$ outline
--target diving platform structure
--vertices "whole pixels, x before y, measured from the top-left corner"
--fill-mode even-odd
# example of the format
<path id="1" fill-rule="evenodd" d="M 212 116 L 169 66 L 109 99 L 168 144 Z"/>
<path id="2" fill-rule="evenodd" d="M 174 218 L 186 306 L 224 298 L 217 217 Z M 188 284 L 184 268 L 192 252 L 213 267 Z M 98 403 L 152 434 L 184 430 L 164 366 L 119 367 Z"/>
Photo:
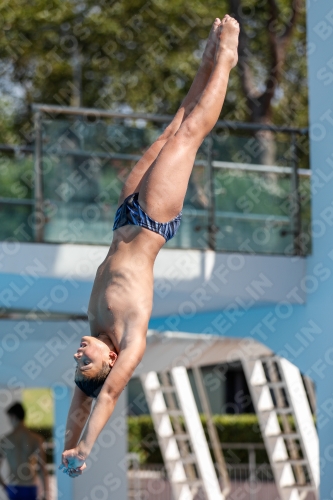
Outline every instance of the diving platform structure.
<path id="1" fill-rule="evenodd" d="M 230 485 L 223 455 L 213 423 L 201 374 L 201 367 L 238 361 L 242 362 L 281 500 L 301 500 L 310 492 L 316 499 L 319 479 L 319 458 L 318 439 L 309 403 L 299 370 L 289 362 L 275 356 L 271 350 L 256 340 L 221 337 L 214 335 L 148 331 L 146 353 L 133 375 L 141 379 L 175 500 L 193 500 L 199 490 L 206 500 L 224 500 L 228 498 Z M 74 361 L 70 353 L 75 352 L 80 338 L 89 332 L 88 321 L 49 321 L 37 317 L 33 319 L 1 320 L 2 338 L 12 339 L 19 331 L 28 337 L 15 349 L 3 356 L 0 377 L 2 410 L 20 396 L 21 387 L 53 387 L 56 419 L 56 463 L 60 463 L 63 443 L 63 433 L 73 387 Z M 126 457 L 127 440 L 126 423 L 126 389 L 122 394 L 112 418 L 98 439 L 88 461 L 88 469 L 79 481 L 72 481 L 63 474 L 58 473 L 58 498 L 83 499 L 88 491 L 110 492 L 110 485 L 118 484 L 118 498 L 127 498 Z M 187 372 L 188 368 L 192 370 L 202 406 L 207 416 L 208 441 L 205 436 Z M 1 418 L 1 434 L 7 430 L 4 426 L 6 418 Z M 275 372 L 266 368 L 271 363 L 275 363 Z M 287 428 L 292 416 L 295 429 Z M 282 391 L 284 396 L 278 397 L 272 389 Z M 279 421 L 286 416 L 287 424 Z"/>

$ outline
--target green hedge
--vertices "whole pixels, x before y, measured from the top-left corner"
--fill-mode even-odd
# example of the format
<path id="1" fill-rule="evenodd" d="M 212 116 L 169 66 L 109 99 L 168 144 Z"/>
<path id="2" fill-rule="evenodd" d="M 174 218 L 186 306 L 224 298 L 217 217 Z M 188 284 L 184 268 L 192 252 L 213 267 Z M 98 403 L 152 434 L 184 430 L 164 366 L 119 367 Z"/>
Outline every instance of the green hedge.
<path id="1" fill-rule="evenodd" d="M 141 463 L 154 464 L 162 464 L 163 461 L 158 444 L 151 417 L 147 415 L 128 417 L 128 451 L 138 453 Z M 253 414 L 243 414 L 241 415 L 215 415 L 213 419 L 218 432 L 220 442 L 225 443 L 263 443 L 257 416 Z M 245 450 L 235 450 L 224 448 L 224 453 L 226 461 L 230 463 L 248 463 L 248 452 Z M 268 462 L 266 450 L 256 450 L 256 459 L 259 464 Z M 43 435 L 44 439 L 50 439 L 52 435 L 52 428 L 34 428 L 33 430 Z M 207 436 L 206 422 L 206 418 L 201 415 L 201 420 Z M 294 428 L 292 418 L 289 418 L 292 428 Z"/>
<path id="2" fill-rule="evenodd" d="M 218 432 L 220 442 L 229 443 L 263 443 L 258 421 L 257 416 L 252 414 L 245 414 L 243 415 L 217 415 L 213 417 L 214 422 Z M 128 417 L 128 429 L 129 451 L 138 453 L 140 457 L 141 463 L 163 463 L 151 417 L 146 415 L 135 417 Z M 233 462 L 248 463 L 248 452 L 245 450 L 224 450 L 226 461 Z M 263 463 L 268 461 L 265 450 L 257 450 L 256 457 L 258 463 Z M 207 435 L 205 416 L 200 416 L 204 429 Z"/>

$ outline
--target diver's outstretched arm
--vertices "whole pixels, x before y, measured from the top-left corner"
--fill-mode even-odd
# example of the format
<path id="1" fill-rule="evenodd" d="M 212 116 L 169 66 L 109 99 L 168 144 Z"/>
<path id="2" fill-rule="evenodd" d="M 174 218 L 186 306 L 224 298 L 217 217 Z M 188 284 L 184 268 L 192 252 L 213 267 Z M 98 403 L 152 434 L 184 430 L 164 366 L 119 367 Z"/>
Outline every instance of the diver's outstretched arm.
<path id="1" fill-rule="evenodd" d="M 91 451 L 99 435 L 111 416 L 121 393 L 129 381 L 135 369 L 140 362 L 144 353 L 146 343 L 144 339 L 133 341 L 121 351 L 112 369 L 106 379 L 100 393 L 97 398 L 96 403 L 90 416 L 83 434 L 79 442 L 70 448 L 66 448 L 62 455 L 62 463 L 60 468 L 65 468 L 70 477 L 76 477 L 81 475 L 85 467 L 85 462 Z"/>

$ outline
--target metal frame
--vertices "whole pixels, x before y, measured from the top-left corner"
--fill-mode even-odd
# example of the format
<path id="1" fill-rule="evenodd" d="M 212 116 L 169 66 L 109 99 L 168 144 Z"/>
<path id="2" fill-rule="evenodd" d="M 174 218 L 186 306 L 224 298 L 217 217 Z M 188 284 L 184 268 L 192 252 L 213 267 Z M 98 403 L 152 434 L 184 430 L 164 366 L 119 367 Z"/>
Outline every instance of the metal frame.
<path id="1" fill-rule="evenodd" d="M 210 134 L 207 138 L 207 162 L 208 170 L 207 168 L 209 191 L 209 196 L 208 219 L 208 245 L 209 249 L 214 250 L 216 249 L 216 245 L 215 236 L 218 230 L 218 229 L 215 223 L 215 208 L 214 185 L 214 169 L 212 157 L 212 150 L 213 140 Z"/>
<path id="2" fill-rule="evenodd" d="M 318 499 L 319 475 L 319 446 L 318 437 L 303 381 L 299 369 L 287 360 L 278 356 L 265 357 L 259 358 L 243 358 L 242 363 L 252 399 L 259 421 L 262 435 L 266 448 L 281 500 L 299 500 L 304 498 L 308 492 L 312 492 L 315 498 Z M 294 418 L 295 430 L 293 429 L 289 419 L 290 415 Z M 306 477 L 304 466 L 307 470 L 308 478 Z"/>
<path id="3" fill-rule="evenodd" d="M 35 133 L 35 151 L 34 174 L 34 181 L 35 179 L 34 187 L 35 209 L 35 242 L 43 242 L 45 219 L 43 211 L 43 183 L 42 160 L 42 117 L 40 111 L 36 112 L 34 117 Z"/>
<path id="4" fill-rule="evenodd" d="M 211 165 L 215 168 L 218 168 L 234 170 L 248 171 L 266 173 L 291 174 L 294 168 L 290 167 L 274 166 L 275 165 L 269 166 L 257 164 L 248 164 L 244 163 L 244 164 L 230 162 L 220 161 L 213 161 Z M 298 175 L 302 176 L 311 177 L 311 170 L 307 169 L 298 169 Z"/>
<path id="5" fill-rule="evenodd" d="M 172 367 L 169 373 L 148 372 L 140 377 L 147 400 L 165 465 L 173 492 L 174 500 L 195 500 L 199 487 L 205 500 L 225 500 L 224 494 L 221 490 L 194 397 L 186 368 L 182 366 Z M 162 384 L 160 384 L 159 377 L 161 378 Z"/>
<path id="6" fill-rule="evenodd" d="M 136 119 L 143 119 L 148 121 L 161 122 L 168 122 L 172 120 L 174 116 L 172 115 L 158 115 L 146 113 L 127 113 L 103 110 L 94 108 L 64 107 L 55 105 L 37 104 L 33 104 L 31 109 L 35 112 L 41 112 L 58 115 L 59 114 L 66 114 L 90 116 L 113 117 Z M 303 128 L 279 126 L 265 124 L 261 124 L 242 122 L 238 122 L 223 120 L 219 120 L 216 125 L 216 127 L 228 128 L 236 130 L 268 130 L 278 132 L 294 133 L 304 135 L 308 134 L 308 128 Z"/>
<path id="7" fill-rule="evenodd" d="M 173 430 L 170 411 L 164 398 L 161 385 L 156 372 L 150 372 L 140 377 L 146 398 L 148 403 L 159 445 L 170 482 L 173 493 L 174 500 L 193 500 L 193 496 L 190 485 L 187 480 L 186 468 L 181 455 L 181 449 L 178 444 L 183 442 L 179 437 L 182 434 L 177 430 L 178 436 L 178 441 Z"/>
<path id="8" fill-rule="evenodd" d="M 292 223 L 292 229 L 283 231 L 283 235 L 293 234 L 294 255 L 302 255 L 302 249 L 300 243 L 301 226 L 299 182 L 299 175 L 308 176 L 312 173 L 304 169 L 298 169 L 296 151 L 296 141 L 297 135 L 304 135 L 308 133 L 308 128 L 299 129 L 299 128 L 250 123 L 245 123 L 226 121 L 217 121 L 215 128 L 246 131 L 267 130 L 277 133 L 291 134 L 292 167 L 271 166 L 214 161 L 212 157 L 212 140 L 208 137 L 206 156 L 206 160 L 195 161 L 195 165 L 202 165 L 207 166 L 207 184 L 209 188 L 209 200 L 207 228 L 208 230 L 207 247 L 212 250 L 216 250 L 216 234 L 218 230 L 216 223 L 216 216 L 214 194 L 214 169 L 220 169 L 241 170 L 283 174 L 289 174 L 292 188 L 292 209 L 291 213 Z M 125 113 L 92 108 L 74 107 L 66 107 L 42 104 L 33 104 L 32 109 L 34 114 L 35 136 L 35 147 L 26 146 L 20 147 L 13 145 L 0 145 L 0 151 L 13 152 L 21 151 L 26 153 L 34 150 L 34 173 L 35 177 L 34 200 L 17 200 L 6 198 L 0 198 L 0 204 L 34 204 L 35 232 L 35 242 L 43 242 L 45 219 L 43 208 L 44 203 L 43 192 L 43 164 L 42 129 L 43 116 L 48 115 L 53 119 L 61 115 L 101 118 L 117 118 L 125 120 L 130 119 L 136 120 L 140 119 L 158 123 L 167 123 L 173 119 L 173 115 L 158 115 L 146 113 Z M 89 157 L 130 160 L 137 161 L 141 156 L 122 154 L 112 154 L 88 151 L 68 151 L 64 150 L 56 154 L 67 155 L 77 155 Z M 245 214 L 238 214 L 243 219 Z M 236 213 L 230 215 L 236 217 Z"/>
<path id="9" fill-rule="evenodd" d="M 223 484 L 222 497 L 227 498 L 231 490 L 231 486 L 227 468 L 223 453 L 223 449 L 220 443 L 216 427 L 214 423 L 211 409 L 205 386 L 203 381 L 201 367 L 199 366 L 193 366 L 192 370 L 202 409 L 206 417 L 208 434 L 214 456 L 221 480 Z"/>
<path id="10" fill-rule="evenodd" d="M 226 500 L 220 488 L 216 473 L 202 425 L 190 383 L 186 368 L 181 365 L 171 369 L 171 374 L 176 388 L 180 406 L 184 416 L 188 433 L 191 439 L 191 445 L 196 458 L 196 462 L 199 475 L 202 479 L 203 487 L 207 500 Z"/>

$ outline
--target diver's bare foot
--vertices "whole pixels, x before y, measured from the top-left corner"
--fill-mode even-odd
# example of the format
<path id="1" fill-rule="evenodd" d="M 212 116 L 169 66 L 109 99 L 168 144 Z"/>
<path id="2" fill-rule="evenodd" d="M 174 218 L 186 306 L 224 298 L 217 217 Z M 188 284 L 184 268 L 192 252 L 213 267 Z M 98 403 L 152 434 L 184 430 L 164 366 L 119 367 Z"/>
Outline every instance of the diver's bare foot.
<path id="1" fill-rule="evenodd" d="M 220 24 L 217 31 L 217 35 L 219 39 L 219 42 L 217 46 L 215 60 L 216 62 L 221 59 L 229 64 L 230 64 L 230 69 L 237 65 L 238 57 L 238 39 L 240 28 L 238 22 L 233 18 L 228 15 L 225 15 Z"/>
<path id="2" fill-rule="evenodd" d="M 222 21 L 218 18 L 216 18 L 211 28 L 207 41 L 204 52 L 202 58 L 202 63 L 206 65 L 213 65 L 215 59 L 215 55 L 218 39 L 218 29 Z"/>

